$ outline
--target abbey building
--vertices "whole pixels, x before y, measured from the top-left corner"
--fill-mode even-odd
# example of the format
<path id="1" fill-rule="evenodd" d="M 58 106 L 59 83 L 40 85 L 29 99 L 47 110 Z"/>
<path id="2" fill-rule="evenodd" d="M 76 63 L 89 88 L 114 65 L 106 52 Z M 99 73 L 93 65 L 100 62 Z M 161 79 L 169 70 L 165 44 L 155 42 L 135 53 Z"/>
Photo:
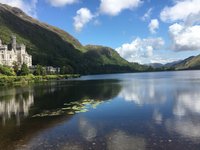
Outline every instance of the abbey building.
<path id="1" fill-rule="evenodd" d="M 26 52 L 26 48 L 24 44 L 17 44 L 16 39 L 16 37 L 15 36 L 12 36 L 12 39 L 10 44 L 8 45 L 3 45 L 1 39 L 0 40 L 0 64 L 3 65 L 9 66 L 11 67 L 16 63 L 21 66 L 23 63 L 27 64 L 28 67 L 31 67 L 32 65 L 32 56 L 30 55 Z"/>

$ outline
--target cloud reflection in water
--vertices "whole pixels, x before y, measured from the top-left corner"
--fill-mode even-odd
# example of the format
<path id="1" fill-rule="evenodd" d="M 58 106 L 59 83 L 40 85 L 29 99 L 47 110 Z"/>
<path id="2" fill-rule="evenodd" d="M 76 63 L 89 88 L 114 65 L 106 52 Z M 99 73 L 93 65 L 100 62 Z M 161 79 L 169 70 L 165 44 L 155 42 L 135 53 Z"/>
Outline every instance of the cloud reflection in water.
<path id="1" fill-rule="evenodd" d="M 130 135 L 123 131 L 119 130 L 117 131 L 115 131 L 108 135 L 107 144 L 107 149 L 110 150 L 145 150 L 146 142 L 145 144 L 145 139 L 144 139 L 140 137 Z"/>
<path id="2" fill-rule="evenodd" d="M 155 80 L 149 80 L 146 82 L 145 83 L 141 80 L 135 80 L 131 82 L 125 82 L 122 90 L 120 93 L 120 97 L 127 101 L 131 101 L 138 105 L 143 106 L 141 105 L 148 104 L 155 104 L 159 103 L 160 104 L 165 102 L 166 100 L 166 94 L 164 90 L 158 86 L 157 81 Z"/>

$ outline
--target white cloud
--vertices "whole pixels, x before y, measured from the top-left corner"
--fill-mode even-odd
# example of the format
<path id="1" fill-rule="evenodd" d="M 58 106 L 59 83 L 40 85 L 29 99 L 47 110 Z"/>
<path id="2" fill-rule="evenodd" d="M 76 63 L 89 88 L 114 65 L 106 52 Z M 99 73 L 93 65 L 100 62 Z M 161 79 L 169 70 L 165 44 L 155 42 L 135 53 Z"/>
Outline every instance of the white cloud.
<path id="1" fill-rule="evenodd" d="M 179 51 L 188 50 L 200 50 L 200 25 L 188 26 L 186 26 L 176 23 L 169 27 L 169 32 L 172 42 L 172 49 L 175 50 Z"/>
<path id="2" fill-rule="evenodd" d="M 164 58 L 158 55 L 154 55 L 154 56 L 155 57 L 151 58 L 150 63 L 159 63 L 164 64 L 172 62 L 177 61 L 177 58 L 165 58 L 167 57 Z"/>
<path id="3" fill-rule="evenodd" d="M 138 7 L 142 2 L 141 0 L 122 0 L 124 1 L 120 0 L 101 0 L 100 8 L 100 12 L 104 14 L 107 14 L 113 16 L 117 15 L 122 11 L 126 9 L 130 9 L 131 10 Z"/>
<path id="4" fill-rule="evenodd" d="M 94 16 L 90 11 L 90 10 L 86 8 L 82 8 L 80 9 L 76 12 L 76 16 L 74 18 L 74 27 L 77 32 L 80 32 L 85 25 L 91 21 Z"/>
<path id="5" fill-rule="evenodd" d="M 149 19 L 150 19 L 152 12 L 153 9 L 151 8 L 150 7 L 144 15 L 143 15 L 141 19 L 144 21 L 148 20 Z"/>
<path id="6" fill-rule="evenodd" d="M 62 7 L 66 5 L 75 3 L 78 1 L 76 0 L 47 0 L 52 6 L 57 7 Z"/>
<path id="7" fill-rule="evenodd" d="M 156 33 L 156 31 L 159 27 L 159 21 L 156 19 L 152 19 L 150 23 L 149 22 L 149 26 L 148 26 L 151 33 Z"/>
<path id="8" fill-rule="evenodd" d="M 131 62 L 145 63 L 145 62 L 148 58 L 153 56 L 153 51 L 156 50 L 160 49 L 164 44 L 164 42 L 162 38 L 150 38 L 144 39 L 136 38 L 130 43 L 126 43 L 124 44 L 120 47 L 116 48 L 116 50 L 122 57 Z"/>
<path id="9" fill-rule="evenodd" d="M 36 18 L 37 17 L 36 8 L 36 7 L 38 0 L 32 0 L 29 2 L 28 2 L 25 0 L 0 0 L 0 3 L 10 5 L 10 6 L 19 8 L 29 15 Z"/>
<path id="10" fill-rule="evenodd" d="M 164 21 L 174 22 L 177 21 L 186 21 L 188 17 L 190 17 L 192 15 L 196 15 L 200 13 L 200 0 L 175 0 L 175 2 L 174 6 L 170 7 L 165 7 L 162 11 L 160 15 L 161 20 Z"/>

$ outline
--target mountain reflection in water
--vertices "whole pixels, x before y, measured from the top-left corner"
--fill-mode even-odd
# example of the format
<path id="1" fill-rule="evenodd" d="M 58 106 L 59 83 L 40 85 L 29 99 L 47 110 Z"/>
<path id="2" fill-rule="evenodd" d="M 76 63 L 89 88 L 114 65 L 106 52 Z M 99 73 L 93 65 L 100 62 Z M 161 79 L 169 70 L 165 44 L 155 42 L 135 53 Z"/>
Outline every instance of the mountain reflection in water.
<path id="1" fill-rule="evenodd" d="M 152 149 L 159 150 L 165 149 L 198 150 L 200 146 L 200 72 L 196 71 L 192 72 L 192 76 L 189 76 L 187 71 L 185 72 L 149 73 L 90 76 L 83 77 L 72 81 L 62 81 L 50 82 L 22 87 L 13 87 L 1 89 L 0 94 L 0 116 L 2 120 L 0 127 L 0 149 L 54 149 L 62 150 L 66 149 L 81 150 L 95 149 L 100 150 L 104 149 L 113 150 L 127 150 L 131 149 L 139 150 Z"/>

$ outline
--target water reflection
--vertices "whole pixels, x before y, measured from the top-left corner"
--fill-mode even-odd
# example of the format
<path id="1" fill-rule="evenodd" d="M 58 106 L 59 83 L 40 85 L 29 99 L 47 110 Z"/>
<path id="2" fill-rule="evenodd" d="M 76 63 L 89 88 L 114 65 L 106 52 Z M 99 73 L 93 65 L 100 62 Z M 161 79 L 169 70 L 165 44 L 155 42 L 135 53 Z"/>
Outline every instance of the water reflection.
<path id="1" fill-rule="evenodd" d="M 199 87 L 196 86 L 196 84 L 194 84 L 187 87 L 182 87 L 182 89 L 180 92 L 180 88 L 176 93 L 176 99 L 175 103 L 173 107 L 173 111 L 174 117 L 166 120 L 166 126 L 169 131 L 177 133 L 184 137 L 188 138 L 193 141 L 197 139 L 196 138 L 200 139 L 200 118 L 199 120 L 200 114 L 200 91 Z"/>
<path id="2" fill-rule="evenodd" d="M 1 99 L 1 117 L 7 119 L 5 126 L 0 126 L 0 150 L 3 146 L 4 149 L 31 149 L 38 148 L 45 149 L 43 142 L 47 141 L 47 147 L 51 148 L 51 145 L 56 143 L 59 145 L 59 149 L 65 149 L 69 148 L 74 149 L 83 149 L 81 144 L 76 142 L 68 143 L 64 141 L 65 135 L 62 139 L 63 133 L 70 131 L 68 129 L 52 133 L 55 137 L 55 142 L 52 142 L 49 135 L 51 128 L 53 131 L 57 128 L 59 128 L 59 124 L 70 122 L 69 120 L 77 115 L 73 114 L 68 115 L 64 109 L 63 114 L 55 116 L 55 115 L 47 115 L 41 118 L 39 117 L 32 117 L 38 114 L 48 111 L 51 114 L 55 111 L 67 108 L 65 104 L 73 102 L 83 105 L 91 105 L 92 109 L 95 109 L 100 104 L 105 101 L 109 100 L 117 96 L 121 89 L 121 85 L 120 85 L 118 80 L 114 80 L 100 81 L 96 81 L 79 81 L 55 82 L 45 83 L 33 86 L 28 86 L 23 88 L 15 87 L 7 89 L 2 89 L 0 93 Z M 92 124 L 86 119 L 83 118 L 79 121 L 80 125 L 79 133 L 81 133 L 86 141 L 91 141 L 96 136 L 96 131 Z M 13 116 L 20 118 L 21 124 L 20 126 L 16 126 Z M 58 141 L 59 136 L 64 142 Z M 74 132 L 72 135 L 72 136 L 76 134 Z M 71 130 L 73 133 L 76 129 L 75 130 Z M 86 103 L 85 99 L 87 99 L 87 103 Z M 89 102 L 90 98 L 92 100 Z M 61 142 L 62 144 L 58 143 Z"/>
<path id="3" fill-rule="evenodd" d="M 159 88 L 162 86 L 157 83 L 160 81 L 154 80 L 148 80 L 144 82 L 145 81 L 141 80 L 137 79 L 139 80 L 134 80 L 130 82 L 124 82 L 122 91 L 120 92 L 120 96 L 124 98 L 123 99 L 127 101 L 131 101 L 141 106 L 145 104 L 151 104 L 160 103 L 164 103 L 166 100 L 166 91 L 163 90 L 163 88 Z"/>
<path id="4" fill-rule="evenodd" d="M 121 90 L 122 86 L 120 85 L 118 80 L 95 80 L 93 81 L 75 81 L 61 82 L 57 82 L 54 84 L 44 86 L 40 86 L 34 89 L 36 94 L 35 95 L 35 103 L 34 105 L 37 109 L 37 111 L 46 110 L 53 110 L 58 108 L 62 108 L 64 103 L 76 101 L 79 101 L 87 99 L 91 99 L 101 101 L 105 101 L 113 98 L 116 97 Z M 52 93 L 52 89 L 54 89 L 53 91 Z"/>
<path id="5" fill-rule="evenodd" d="M 196 89 L 192 89 L 194 90 L 188 90 L 178 91 L 177 93 L 174 109 L 173 111 L 174 115 L 180 116 L 184 116 L 189 114 L 194 113 L 200 114 L 200 90 Z"/>
<path id="6" fill-rule="evenodd" d="M 145 150 L 146 148 L 146 144 L 145 139 L 137 136 L 134 136 L 130 135 L 123 131 L 119 130 L 120 131 L 115 131 L 109 134 L 108 137 L 107 141 L 108 141 L 107 145 L 107 149 L 110 150 L 131 150 L 129 149 L 134 150 Z"/>
<path id="7" fill-rule="evenodd" d="M 155 109 L 153 113 L 153 117 L 154 121 L 158 124 L 162 124 L 163 118 L 163 116 L 161 112 L 158 111 L 160 110 Z"/>
<path id="8" fill-rule="evenodd" d="M 173 132 L 180 134 L 180 135 L 189 139 L 193 141 L 194 141 L 198 140 L 199 142 L 200 134 L 200 122 L 199 117 L 195 117 L 197 118 L 188 119 L 190 118 L 184 118 L 180 119 L 179 117 L 179 119 L 175 118 L 176 119 L 170 119 L 166 120 L 165 124 L 168 131 L 172 134 L 173 134 Z"/>
<path id="9" fill-rule="evenodd" d="M 168 132 L 172 135 L 177 134 L 188 139 L 192 141 L 196 141 L 196 138 L 200 139 L 200 91 L 199 83 L 195 80 L 179 80 L 172 78 L 170 79 L 156 79 L 140 80 L 138 79 L 123 83 L 123 88 L 119 95 L 122 98 L 126 101 L 130 102 L 134 102 L 134 104 L 138 105 L 143 108 L 145 108 L 144 105 L 148 106 L 151 105 L 152 110 L 151 112 L 152 118 L 155 124 L 165 127 Z"/>
<path id="10" fill-rule="evenodd" d="M 123 77 L 119 77 L 120 80 L 111 80 L 103 79 L 95 80 L 50 82 L 37 85 L 18 88 L 0 89 L 0 115 L 4 123 L 4 127 L 0 125 L 0 148 L 9 149 L 55 149 L 62 150 L 69 149 L 82 150 L 95 149 L 99 150 L 106 149 L 110 150 L 149 149 L 153 149 L 157 150 L 164 149 L 198 149 L 200 145 L 200 85 L 200 80 L 195 76 L 184 78 L 184 74 L 180 79 L 176 73 L 172 73 L 168 76 L 162 73 L 158 75 L 151 73 L 151 77 L 145 74 L 129 74 L 128 80 L 122 80 Z M 16 126 L 16 119 L 18 125 L 20 121 L 20 126 Z M 116 79 L 118 75 L 113 75 Z"/>
<path id="11" fill-rule="evenodd" d="M 17 122 L 17 125 L 20 125 L 20 118 L 28 116 L 30 107 L 34 104 L 33 90 L 30 88 L 26 89 L 20 88 L 22 89 L 10 88 L 11 89 L 7 89 L 6 92 L 1 90 L 0 95 L 0 117 L 2 118 L 2 122 L 4 126 L 7 120 L 11 119 L 12 116 L 16 118 Z M 18 91 L 20 90 L 21 92 Z"/>
<path id="12" fill-rule="evenodd" d="M 84 139 L 90 142 L 94 140 L 94 139 L 97 135 L 97 129 L 89 122 L 90 121 L 84 118 L 82 116 L 79 120 L 79 130 Z"/>

